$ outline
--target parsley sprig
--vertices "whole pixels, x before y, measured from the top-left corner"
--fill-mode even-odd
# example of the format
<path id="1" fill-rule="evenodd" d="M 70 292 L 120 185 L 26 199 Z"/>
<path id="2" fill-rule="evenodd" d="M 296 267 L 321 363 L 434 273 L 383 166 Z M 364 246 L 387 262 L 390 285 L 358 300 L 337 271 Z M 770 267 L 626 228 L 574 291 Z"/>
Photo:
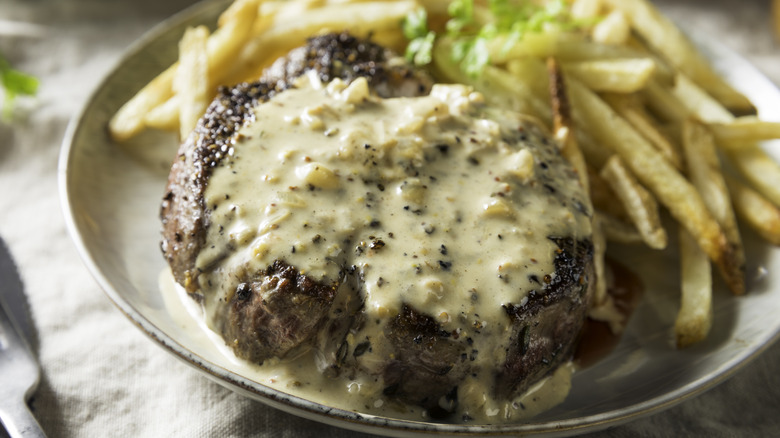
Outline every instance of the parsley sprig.
<path id="1" fill-rule="evenodd" d="M 0 83 L 5 93 L 2 109 L 2 120 L 9 120 L 11 118 L 16 98 L 21 95 L 34 96 L 37 92 L 39 83 L 37 78 L 31 75 L 22 72 L 13 68 L 9 62 L 0 53 Z"/>
<path id="2" fill-rule="evenodd" d="M 549 26 L 561 29 L 573 29 L 583 25 L 572 18 L 564 0 L 548 0 L 542 4 L 529 0 L 487 0 L 487 6 L 491 19 L 487 20 L 478 19 L 474 0 L 453 0 L 448 7 L 449 18 L 445 27 L 445 35 L 453 40 L 451 55 L 454 61 L 458 62 L 465 73 L 472 77 L 479 76 L 484 67 L 491 62 L 487 43 L 499 37 L 505 38 L 502 50 L 507 51 L 515 44 L 523 39 L 524 35 L 530 32 L 544 32 Z M 431 62 L 436 33 L 428 29 L 426 12 L 422 8 L 409 14 L 403 24 L 404 35 L 410 41 L 406 53 L 407 59 L 417 65 L 424 65 Z"/>

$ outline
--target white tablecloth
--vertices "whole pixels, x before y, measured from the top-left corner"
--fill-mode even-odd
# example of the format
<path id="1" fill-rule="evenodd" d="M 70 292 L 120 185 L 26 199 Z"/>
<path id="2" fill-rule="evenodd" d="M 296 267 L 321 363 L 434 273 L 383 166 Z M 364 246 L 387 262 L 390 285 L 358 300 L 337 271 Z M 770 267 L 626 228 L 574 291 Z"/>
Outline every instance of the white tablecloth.
<path id="1" fill-rule="evenodd" d="M 41 78 L 40 94 L 34 103 L 25 102 L 19 108 L 24 114 L 11 124 L 0 123 L 0 234 L 7 242 L 18 264 L 31 308 L 36 337 L 35 343 L 42 365 L 42 381 L 31 406 L 43 426 L 53 437 L 276 436 L 359 436 L 354 433 L 303 420 L 242 397 L 215 384 L 156 346 L 116 309 L 87 272 L 67 234 L 58 197 L 56 170 L 59 149 L 66 125 L 127 46 L 150 27 L 192 3 L 187 0 L 0 0 L 0 19 L 42 24 L 46 33 L 37 37 L 3 36 L 4 25 L 0 20 L 0 50 L 18 68 Z M 715 389 L 664 411 L 597 434 L 603 436 L 768 436 L 780 434 L 780 345 L 775 345 Z M 672 1 L 664 0 L 657 3 L 675 19 L 715 37 L 747 57 L 776 82 L 780 84 L 780 54 L 771 34 L 768 16 L 769 0 Z"/>

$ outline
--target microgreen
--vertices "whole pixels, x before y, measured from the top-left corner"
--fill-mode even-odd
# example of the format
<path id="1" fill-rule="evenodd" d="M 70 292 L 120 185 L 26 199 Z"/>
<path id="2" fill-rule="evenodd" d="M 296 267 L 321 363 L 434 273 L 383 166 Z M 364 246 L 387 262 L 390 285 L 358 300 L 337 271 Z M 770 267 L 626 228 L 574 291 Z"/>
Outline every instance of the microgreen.
<path id="1" fill-rule="evenodd" d="M 37 78 L 31 75 L 22 72 L 13 68 L 7 60 L 0 53 L 0 81 L 5 95 L 2 108 L 2 116 L 3 120 L 8 120 L 11 118 L 16 97 L 20 95 L 32 96 L 36 94 L 39 84 Z"/>
<path id="2" fill-rule="evenodd" d="M 433 45 L 435 38 L 435 32 L 429 30 L 427 23 L 427 14 L 424 8 L 420 8 L 408 14 L 403 23 L 402 30 L 404 35 L 409 41 L 406 52 L 406 59 L 416 65 L 426 65 L 432 61 L 432 55 Z"/>
<path id="3" fill-rule="evenodd" d="M 490 22 L 480 24 L 477 18 L 474 0 L 453 0 L 448 7 L 449 18 L 445 26 L 445 35 L 453 40 L 451 56 L 460 65 L 462 70 L 471 77 L 479 76 L 484 67 L 490 63 L 488 43 L 498 37 L 504 37 L 503 51 L 508 51 L 529 32 L 542 32 L 551 27 L 562 29 L 573 29 L 585 25 L 573 19 L 564 0 L 548 0 L 540 4 L 532 0 L 487 0 L 487 9 L 492 17 Z M 404 34 L 409 41 L 406 54 L 407 59 L 417 65 L 424 65 L 431 62 L 432 49 L 436 34 L 428 29 L 426 11 L 421 8 L 407 15 L 403 25 Z"/>

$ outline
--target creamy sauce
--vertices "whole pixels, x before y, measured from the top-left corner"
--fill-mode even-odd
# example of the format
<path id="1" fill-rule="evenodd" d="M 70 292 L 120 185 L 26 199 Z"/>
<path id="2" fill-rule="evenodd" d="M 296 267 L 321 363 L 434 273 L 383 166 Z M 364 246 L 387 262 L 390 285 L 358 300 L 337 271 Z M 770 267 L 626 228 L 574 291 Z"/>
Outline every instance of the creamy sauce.
<path id="1" fill-rule="evenodd" d="M 311 278 L 326 283 L 337 282 L 346 266 L 358 272 L 366 322 L 374 320 L 348 334 L 349 347 L 370 340 L 372 347 L 357 359 L 364 374 L 328 380 L 300 358 L 268 364 L 293 375 L 303 386 L 335 388 L 315 398 L 327 404 L 346 396 L 350 409 L 364 411 L 388 405 L 407 411 L 382 396 L 381 364 L 394 354 L 383 346 L 385 322 L 407 305 L 435 318 L 444 330 L 474 339 L 474 371 L 458 389 L 461 413 L 477 420 L 514 419 L 535 411 L 517 400 L 497 401 L 490 397 L 495 368 L 504 362 L 512 326 L 503 306 L 523 303 L 528 294 L 555 275 L 553 262 L 558 246 L 548 237 L 561 235 L 587 240 L 591 232 L 589 217 L 582 211 L 591 209 L 570 167 L 566 165 L 537 123 L 517 114 L 484 107 L 482 96 L 461 85 L 436 85 L 428 97 L 381 99 L 370 95 L 366 81 L 320 83 L 316 78 L 304 76 L 290 89 L 254 109 L 255 121 L 242 129 L 231 157 L 213 170 L 204 199 L 210 211 L 209 246 L 198 255 L 205 321 L 217 333 L 219 321 L 239 282 L 233 272 L 260 272 L 279 258 Z M 560 401 L 568 390 L 565 366 L 553 375 L 556 383 L 540 405 Z"/>

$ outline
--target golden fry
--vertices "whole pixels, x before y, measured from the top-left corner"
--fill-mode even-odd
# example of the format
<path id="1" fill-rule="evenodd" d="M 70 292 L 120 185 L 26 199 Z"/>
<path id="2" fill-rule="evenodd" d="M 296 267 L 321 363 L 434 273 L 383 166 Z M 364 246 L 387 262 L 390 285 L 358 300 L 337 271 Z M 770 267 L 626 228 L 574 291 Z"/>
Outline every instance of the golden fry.
<path id="1" fill-rule="evenodd" d="M 602 0 L 574 0 L 571 7 L 571 15 L 577 19 L 583 20 L 596 18 L 600 16 L 603 8 Z"/>
<path id="2" fill-rule="evenodd" d="M 682 158 L 677 146 L 670 141 L 659 129 L 658 125 L 653 121 L 651 116 L 646 112 L 640 102 L 632 95 L 605 94 L 601 96 L 615 111 L 627 121 L 646 139 L 677 169 L 682 169 Z"/>
<path id="3" fill-rule="evenodd" d="M 144 125 L 149 128 L 167 131 L 177 131 L 179 128 L 179 100 L 178 96 L 173 96 L 168 100 L 153 108 L 148 112 L 144 118 Z"/>
<path id="4" fill-rule="evenodd" d="M 732 123 L 713 123 L 709 124 L 709 128 L 715 136 L 719 145 L 725 148 L 732 149 L 739 149 L 746 145 L 767 140 L 780 139 L 780 123 L 763 121 L 751 116 L 736 118 Z"/>
<path id="5" fill-rule="evenodd" d="M 601 92 L 632 93 L 643 89 L 655 71 L 655 63 L 649 58 L 631 58 L 627 59 L 598 60 L 567 63 L 563 66 L 566 72 L 576 77 L 592 90 Z"/>
<path id="6" fill-rule="evenodd" d="M 675 323 L 675 333 L 677 348 L 684 348 L 705 339 L 711 328 L 713 316 L 712 307 L 712 282 L 710 264 L 705 253 L 698 247 L 694 239 L 682 226 L 680 232 L 681 286 L 681 305 Z"/>
<path id="7" fill-rule="evenodd" d="M 664 249 L 668 242 L 667 234 L 661 222 L 657 203 L 653 195 L 638 183 L 619 157 L 613 156 L 601 170 L 600 175 L 610 186 L 620 201 L 645 242 L 652 249 Z"/>
<path id="8" fill-rule="evenodd" d="M 685 154 L 689 178 L 701 195 L 707 207 L 721 226 L 734 255 L 735 264 L 730 267 L 735 270 L 728 277 L 730 290 L 735 294 L 740 295 L 745 293 L 744 273 L 745 269 L 745 254 L 730 196 L 721 168 L 713 136 L 704 125 L 694 120 L 688 120 L 683 126 L 683 150 Z"/>
<path id="9" fill-rule="evenodd" d="M 554 58 L 549 58 L 547 63 L 549 74 L 549 79 L 551 103 L 553 115 L 553 131 L 560 142 L 562 147 L 561 153 L 577 171 L 580 182 L 586 191 L 589 191 L 588 172 L 584 156 L 577 143 L 574 124 L 571 114 L 571 110 L 565 87 L 562 73 L 559 66 Z"/>
<path id="10" fill-rule="evenodd" d="M 195 127 L 199 119 L 205 112 L 211 98 L 211 91 L 209 85 L 208 62 L 206 50 L 209 31 L 204 25 L 199 27 L 187 29 L 179 44 L 180 53 L 178 68 L 172 86 L 177 95 L 180 110 L 179 121 L 179 131 L 181 139 L 185 139 Z"/>
<path id="11" fill-rule="evenodd" d="M 780 209 L 761 195 L 760 193 L 738 180 L 737 178 L 726 175 L 726 180 L 737 215 L 748 225 L 757 232 L 760 236 L 771 244 L 780 246 Z"/>
<path id="12" fill-rule="evenodd" d="M 128 140 L 141 132 L 145 127 L 145 117 L 149 111 L 164 102 L 174 94 L 171 87 L 176 68 L 172 66 L 151 81 L 122 106 L 111 119 L 109 123 L 109 132 L 113 140 L 120 142 Z"/>
<path id="13" fill-rule="evenodd" d="M 618 10 L 613 10 L 594 26 L 592 32 L 592 36 L 593 40 L 601 44 L 614 45 L 625 45 L 631 34 L 630 24 L 624 13 Z"/>

